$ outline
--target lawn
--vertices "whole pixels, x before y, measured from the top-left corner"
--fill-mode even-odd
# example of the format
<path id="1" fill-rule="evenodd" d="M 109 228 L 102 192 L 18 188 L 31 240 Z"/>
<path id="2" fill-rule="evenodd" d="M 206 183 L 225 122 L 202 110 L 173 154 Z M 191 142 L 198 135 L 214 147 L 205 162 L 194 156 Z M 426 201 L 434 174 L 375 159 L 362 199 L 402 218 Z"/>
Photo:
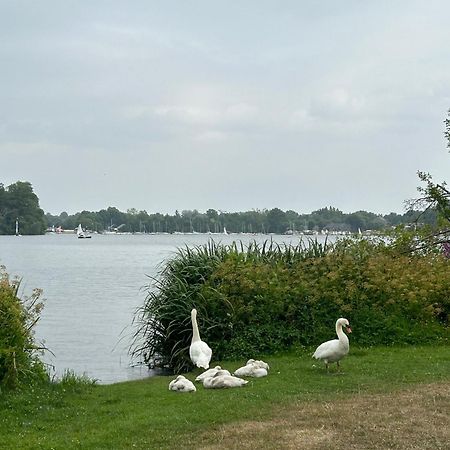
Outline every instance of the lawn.
<path id="1" fill-rule="evenodd" d="M 299 351 L 263 358 L 272 366 L 268 377 L 252 380 L 246 387 L 227 390 L 205 390 L 200 384 L 196 393 L 182 394 L 168 391 L 168 384 L 173 377 L 158 377 L 112 385 L 76 386 L 54 385 L 0 396 L 0 449 L 135 449 L 218 448 L 331 448 L 335 447 L 358 448 L 449 448 L 450 436 L 450 348 L 445 346 L 402 347 L 351 348 L 351 353 L 342 363 L 342 373 L 337 373 L 335 367 L 327 373 L 322 365 L 310 357 L 311 352 Z M 223 367 L 234 370 L 245 361 L 222 362 Z M 200 370 L 185 375 L 193 380 Z"/>

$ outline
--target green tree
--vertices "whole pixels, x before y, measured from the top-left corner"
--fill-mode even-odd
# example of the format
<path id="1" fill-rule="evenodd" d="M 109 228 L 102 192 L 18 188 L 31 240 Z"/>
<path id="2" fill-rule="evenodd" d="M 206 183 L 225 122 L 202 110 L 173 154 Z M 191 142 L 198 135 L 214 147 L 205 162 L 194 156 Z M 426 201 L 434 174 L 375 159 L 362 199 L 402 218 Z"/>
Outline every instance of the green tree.
<path id="1" fill-rule="evenodd" d="M 426 185 L 418 187 L 418 190 L 423 196 L 415 202 L 425 207 L 425 211 L 432 209 L 436 210 L 440 217 L 447 225 L 450 221 L 450 192 L 445 181 L 436 184 L 429 173 L 419 171 L 418 173 L 419 179 Z"/>
<path id="2" fill-rule="evenodd" d="M 16 229 L 16 220 L 19 224 L 19 231 L 21 234 L 30 235 L 45 234 L 46 222 L 44 212 L 39 206 L 39 200 L 37 196 L 33 191 L 32 185 L 28 182 L 18 181 L 4 189 L 2 184 L 0 190 L 0 234 L 14 234 Z"/>
<path id="3" fill-rule="evenodd" d="M 284 212 L 278 208 L 274 208 L 267 213 L 268 232 L 274 233 L 281 234 L 285 233 L 289 228 L 289 223 Z"/>
<path id="4" fill-rule="evenodd" d="M 423 208 L 423 212 L 418 215 L 417 222 L 424 216 L 429 215 L 430 211 L 435 211 L 438 217 L 435 226 L 431 226 L 420 232 L 419 236 L 413 238 L 409 238 L 410 245 L 407 246 L 407 251 L 413 252 L 417 251 L 434 250 L 443 248 L 444 253 L 450 257 L 450 191 L 445 180 L 439 183 L 435 182 L 429 173 L 418 171 L 418 175 L 420 180 L 424 185 L 417 187 L 421 197 L 407 202 L 411 208 Z M 450 111 L 449 109 L 447 117 L 444 121 L 445 127 L 444 135 L 447 140 L 447 148 L 450 149 Z"/>
<path id="5" fill-rule="evenodd" d="M 444 220 L 444 224 L 448 227 L 450 220 L 450 191 L 445 180 L 440 183 L 434 182 L 430 174 L 419 171 L 418 175 L 420 179 L 425 185 L 418 188 L 418 191 L 423 195 L 418 201 L 426 206 L 425 210 L 432 208 L 436 209 L 441 218 Z M 447 140 L 447 147 L 450 153 L 450 111 L 449 109 L 447 117 L 444 121 L 445 127 L 444 135 Z"/>
<path id="6" fill-rule="evenodd" d="M 418 188 L 418 190 L 423 196 L 417 201 L 421 204 L 426 206 L 425 210 L 433 208 L 437 211 L 441 219 L 443 219 L 443 225 L 448 227 L 450 220 L 450 191 L 445 180 L 440 183 L 434 182 L 430 174 L 419 171 L 418 175 L 420 179 L 425 185 Z M 450 111 L 449 109 L 447 117 L 444 121 L 445 127 L 444 135 L 447 140 L 447 147 L 450 153 Z"/>

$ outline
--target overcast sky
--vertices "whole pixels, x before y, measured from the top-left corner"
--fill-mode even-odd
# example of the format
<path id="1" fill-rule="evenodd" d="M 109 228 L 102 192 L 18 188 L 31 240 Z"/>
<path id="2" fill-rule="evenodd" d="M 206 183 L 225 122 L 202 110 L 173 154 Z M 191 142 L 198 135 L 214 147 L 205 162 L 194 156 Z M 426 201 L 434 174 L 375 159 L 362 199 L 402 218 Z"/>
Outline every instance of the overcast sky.
<path id="1" fill-rule="evenodd" d="M 450 1 L 394 1 L 184 1 L 41 1 L 0 0 L 0 182 L 7 186 L 19 180 L 31 182 L 45 212 L 55 214 L 116 207 L 123 211 L 133 208 L 151 213 L 193 209 L 203 212 L 210 208 L 229 212 L 278 207 L 305 213 L 330 205 L 349 213 L 362 209 L 378 213 L 404 212 L 404 200 L 417 196 L 417 169 L 431 172 L 437 181 L 450 178 L 450 156 L 445 146 L 443 122 L 450 107 Z"/>

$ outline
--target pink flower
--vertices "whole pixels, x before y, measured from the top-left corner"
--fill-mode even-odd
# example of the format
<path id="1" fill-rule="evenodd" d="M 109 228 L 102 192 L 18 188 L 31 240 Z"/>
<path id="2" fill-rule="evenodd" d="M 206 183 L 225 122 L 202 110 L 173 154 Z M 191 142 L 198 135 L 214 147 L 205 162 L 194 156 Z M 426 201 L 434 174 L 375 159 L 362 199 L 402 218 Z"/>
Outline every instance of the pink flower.
<path id="1" fill-rule="evenodd" d="M 444 255 L 448 258 L 450 258 L 450 242 L 448 241 L 443 243 L 443 251 Z"/>

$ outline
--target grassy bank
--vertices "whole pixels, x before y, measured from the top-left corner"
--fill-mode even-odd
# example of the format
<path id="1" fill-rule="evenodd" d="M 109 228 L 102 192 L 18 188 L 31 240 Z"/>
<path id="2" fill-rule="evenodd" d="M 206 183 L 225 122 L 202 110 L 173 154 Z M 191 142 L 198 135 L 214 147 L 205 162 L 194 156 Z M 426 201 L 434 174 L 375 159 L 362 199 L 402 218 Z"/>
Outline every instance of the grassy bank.
<path id="1" fill-rule="evenodd" d="M 213 391 L 198 387 L 197 393 L 181 394 L 168 391 L 168 383 L 174 377 L 160 377 L 112 385 L 54 385 L 21 392 L 2 394 L 0 405 L 0 449 L 72 449 L 233 448 L 331 448 L 328 439 L 347 439 L 346 448 L 396 448 L 396 442 L 404 443 L 397 448 L 443 448 L 450 428 L 448 413 L 450 382 L 450 351 L 448 346 L 353 348 L 350 355 L 342 362 L 343 374 L 326 373 L 322 365 L 310 358 L 310 352 L 299 351 L 265 358 L 272 366 L 268 377 L 251 381 L 245 388 Z M 221 364 L 232 371 L 244 361 L 234 361 Z M 392 438 L 389 445 L 382 433 L 389 425 Z M 192 380 L 200 371 L 186 374 Z"/>

